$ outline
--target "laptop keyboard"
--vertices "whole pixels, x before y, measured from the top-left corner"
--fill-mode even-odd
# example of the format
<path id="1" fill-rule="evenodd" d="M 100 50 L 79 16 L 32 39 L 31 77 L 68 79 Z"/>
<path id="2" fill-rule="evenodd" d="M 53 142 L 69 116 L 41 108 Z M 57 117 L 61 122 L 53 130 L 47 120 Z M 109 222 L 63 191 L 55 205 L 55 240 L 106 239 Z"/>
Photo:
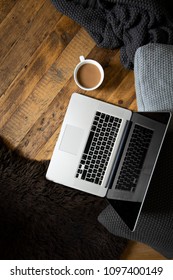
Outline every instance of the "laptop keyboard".
<path id="1" fill-rule="evenodd" d="M 76 178 L 77 178 L 91 182 L 100 185 L 102 184 L 103 179 L 111 154 L 114 145 L 120 126 L 122 119 L 97 111 L 94 119 L 84 151 L 76 174 Z"/>
<path id="2" fill-rule="evenodd" d="M 151 140 L 153 134 L 152 130 L 141 126 L 136 124 L 134 128 L 124 160 L 121 169 L 115 188 L 117 189 L 129 191 L 135 191 L 136 186 L 139 178 L 140 172 L 142 168 Z"/>

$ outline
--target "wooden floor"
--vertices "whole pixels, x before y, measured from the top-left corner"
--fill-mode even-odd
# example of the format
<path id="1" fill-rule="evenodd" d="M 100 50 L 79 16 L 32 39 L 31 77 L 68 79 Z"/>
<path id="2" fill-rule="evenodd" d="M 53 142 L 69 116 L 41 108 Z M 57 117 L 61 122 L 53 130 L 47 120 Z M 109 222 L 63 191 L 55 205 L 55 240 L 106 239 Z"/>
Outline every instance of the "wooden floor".
<path id="1" fill-rule="evenodd" d="M 0 0 L 0 135 L 5 138 L 8 143 L 11 147 L 18 148 L 24 156 L 38 160 L 46 159 L 50 159 L 63 119 L 70 97 L 73 92 L 79 92 L 132 110 L 136 110 L 136 104 L 134 82 L 134 75 L 133 71 L 128 71 L 121 65 L 119 57 L 119 50 L 110 50 L 98 48 L 86 31 L 73 21 L 60 13 L 55 9 L 49 0 Z M 76 64 L 78 63 L 80 55 L 98 60 L 104 68 L 105 72 L 105 79 L 103 85 L 98 89 L 89 93 L 81 91 L 75 84 L 73 78 L 73 71 Z M 121 259 L 163 259 L 163 257 L 150 248 L 141 244 L 134 242 L 130 242 L 128 247 Z"/>

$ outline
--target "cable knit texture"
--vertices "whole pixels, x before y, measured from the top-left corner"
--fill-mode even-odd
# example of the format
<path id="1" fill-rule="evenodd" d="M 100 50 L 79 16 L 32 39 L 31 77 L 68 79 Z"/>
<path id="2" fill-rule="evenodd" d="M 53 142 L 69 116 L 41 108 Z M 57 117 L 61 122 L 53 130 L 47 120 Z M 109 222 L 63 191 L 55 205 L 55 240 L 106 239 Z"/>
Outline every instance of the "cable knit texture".
<path id="1" fill-rule="evenodd" d="M 157 44 L 148 44 L 141 47 L 136 51 L 135 56 L 134 72 L 135 76 L 135 83 L 137 102 L 139 111 L 173 111 L 173 45 Z"/>
<path id="2" fill-rule="evenodd" d="M 109 0 L 105 1 L 97 0 L 90 1 L 84 0 L 81 1 L 77 0 L 51 0 L 57 9 L 77 22 L 86 29 L 95 41 L 98 46 L 112 49 L 117 48 L 121 48 L 120 55 L 122 64 L 129 69 L 133 69 L 134 65 L 134 59 L 135 51 L 140 47 L 150 42 L 155 43 L 173 44 L 173 18 L 169 12 L 169 10 L 173 5 L 168 3 L 168 0 L 163 1 L 159 0 L 145 0 L 141 1 L 137 0 Z"/>

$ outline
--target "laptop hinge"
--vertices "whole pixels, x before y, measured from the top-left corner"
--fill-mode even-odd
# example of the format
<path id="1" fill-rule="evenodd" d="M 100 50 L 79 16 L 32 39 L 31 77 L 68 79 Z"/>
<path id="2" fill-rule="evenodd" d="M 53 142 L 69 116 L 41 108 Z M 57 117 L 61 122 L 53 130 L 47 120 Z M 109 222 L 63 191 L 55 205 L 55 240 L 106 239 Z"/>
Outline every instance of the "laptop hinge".
<path id="1" fill-rule="evenodd" d="M 127 121 L 125 126 L 121 140 L 119 146 L 118 150 L 116 154 L 116 156 L 114 160 L 112 168 L 110 173 L 109 178 L 106 185 L 107 190 L 111 189 L 113 184 L 114 180 L 121 158 L 124 148 L 125 144 L 127 140 L 132 123 L 131 121 Z"/>

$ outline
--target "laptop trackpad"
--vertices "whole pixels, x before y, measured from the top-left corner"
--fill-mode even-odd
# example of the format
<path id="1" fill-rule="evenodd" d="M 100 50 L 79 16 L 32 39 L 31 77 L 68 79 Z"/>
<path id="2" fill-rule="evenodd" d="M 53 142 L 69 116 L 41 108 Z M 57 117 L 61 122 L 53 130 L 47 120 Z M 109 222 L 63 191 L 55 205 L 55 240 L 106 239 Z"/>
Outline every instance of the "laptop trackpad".
<path id="1" fill-rule="evenodd" d="M 66 125 L 64 133 L 61 141 L 60 148 L 59 148 L 61 151 L 75 155 L 77 155 L 83 136 L 83 134 L 84 130 L 78 127 L 77 127 L 70 125 Z"/>

